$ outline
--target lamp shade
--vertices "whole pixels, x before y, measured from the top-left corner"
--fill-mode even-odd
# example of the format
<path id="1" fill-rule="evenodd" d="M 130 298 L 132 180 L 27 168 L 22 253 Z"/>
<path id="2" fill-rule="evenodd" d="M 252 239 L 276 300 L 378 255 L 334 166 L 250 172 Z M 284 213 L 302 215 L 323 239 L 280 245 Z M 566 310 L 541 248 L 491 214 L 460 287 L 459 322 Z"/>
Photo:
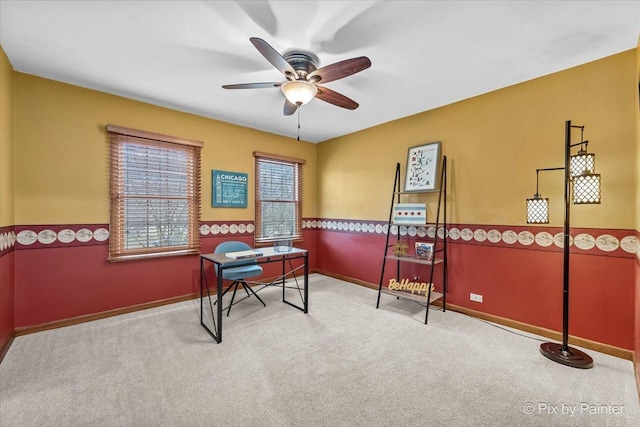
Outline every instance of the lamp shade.
<path id="1" fill-rule="evenodd" d="M 539 194 L 535 194 L 533 198 L 527 200 L 527 224 L 549 224 L 549 219 L 548 198 L 542 198 Z"/>
<path id="2" fill-rule="evenodd" d="M 281 86 L 281 89 L 288 101 L 299 106 L 307 103 L 313 99 L 317 92 L 316 86 L 304 80 L 296 80 L 294 81 L 288 81 Z"/>
<path id="3" fill-rule="evenodd" d="M 572 178 L 585 173 L 593 173 L 595 169 L 595 155 L 591 153 L 587 153 L 583 150 L 582 150 L 576 154 L 570 157 L 570 172 Z"/>
<path id="4" fill-rule="evenodd" d="M 600 174 L 586 173 L 573 177 L 573 192 L 572 196 L 574 204 L 600 204 L 601 194 L 601 181 Z"/>

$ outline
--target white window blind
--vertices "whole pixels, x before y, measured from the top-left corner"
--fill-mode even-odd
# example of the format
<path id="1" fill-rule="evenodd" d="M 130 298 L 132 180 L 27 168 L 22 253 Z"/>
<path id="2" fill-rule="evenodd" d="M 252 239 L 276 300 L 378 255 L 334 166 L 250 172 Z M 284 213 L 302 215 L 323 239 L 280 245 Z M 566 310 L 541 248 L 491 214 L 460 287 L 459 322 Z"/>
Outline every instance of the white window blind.
<path id="1" fill-rule="evenodd" d="M 200 151 L 203 143 L 109 125 L 107 129 L 110 137 L 110 233 L 109 260 L 116 261 L 149 257 L 199 253 L 200 191 Z"/>
<path id="2" fill-rule="evenodd" d="M 255 238 L 256 245 L 264 244 L 283 239 L 302 240 L 302 223 L 303 179 L 302 167 L 306 160 L 254 152 L 255 162 L 256 189 Z"/>

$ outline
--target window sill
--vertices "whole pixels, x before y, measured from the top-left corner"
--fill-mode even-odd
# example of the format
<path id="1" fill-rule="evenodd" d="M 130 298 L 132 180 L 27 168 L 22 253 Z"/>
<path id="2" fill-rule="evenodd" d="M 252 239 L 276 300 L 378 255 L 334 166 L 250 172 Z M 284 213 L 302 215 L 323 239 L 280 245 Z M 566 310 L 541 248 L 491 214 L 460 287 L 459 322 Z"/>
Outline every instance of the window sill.
<path id="1" fill-rule="evenodd" d="M 189 255 L 199 255 L 199 250 L 193 249 L 186 250 L 182 250 L 166 252 L 152 253 L 128 254 L 122 255 L 110 256 L 108 259 L 109 262 L 121 262 L 151 259 L 169 257 Z"/>

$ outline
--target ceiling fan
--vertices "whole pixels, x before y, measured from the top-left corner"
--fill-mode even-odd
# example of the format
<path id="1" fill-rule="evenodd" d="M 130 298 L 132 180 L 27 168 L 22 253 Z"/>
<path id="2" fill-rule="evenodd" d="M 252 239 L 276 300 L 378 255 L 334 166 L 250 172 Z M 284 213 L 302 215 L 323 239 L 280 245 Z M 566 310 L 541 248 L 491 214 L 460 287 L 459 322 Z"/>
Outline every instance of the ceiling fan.
<path id="1" fill-rule="evenodd" d="M 346 77 L 371 67 L 371 61 L 365 56 L 358 57 L 341 61 L 319 68 L 320 62 L 318 57 L 314 53 L 300 49 L 292 49 L 285 51 L 282 55 L 265 41 L 259 38 L 253 37 L 249 40 L 269 62 L 284 75 L 287 80 L 282 82 L 247 83 L 223 85 L 223 89 L 251 89 L 280 87 L 285 97 L 285 102 L 283 111 L 285 115 L 291 115 L 301 106 L 312 100 L 314 97 L 334 105 L 351 110 L 358 108 L 359 104 L 344 95 L 319 85 L 318 83 L 326 83 Z"/>

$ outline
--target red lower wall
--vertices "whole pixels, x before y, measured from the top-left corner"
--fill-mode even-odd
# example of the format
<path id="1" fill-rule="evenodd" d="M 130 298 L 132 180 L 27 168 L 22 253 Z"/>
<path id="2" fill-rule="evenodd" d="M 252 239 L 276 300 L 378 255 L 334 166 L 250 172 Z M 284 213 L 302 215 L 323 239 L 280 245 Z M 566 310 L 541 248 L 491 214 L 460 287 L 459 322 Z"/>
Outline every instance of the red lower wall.
<path id="1" fill-rule="evenodd" d="M 451 244 L 449 261 L 450 295 L 449 302 L 458 305 L 506 318 L 557 331 L 562 331 L 563 258 L 561 253 L 505 248 L 495 248 L 464 244 Z M 572 254 L 570 267 L 569 334 L 626 349 L 633 349 L 633 320 L 634 312 L 633 289 L 633 266 L 629 259 L 588 255 Z M 483 294 L 483 304 L 469 301 L 469 292 Z"/>
<path id="2" fill-rule="evenodd" d="M 640 396 L 640 254 L 636 254 L 635 267 L 635 313 L 634 342 L 635 362 L 636 382 Z M 636 238 L 639 243 L 640 241 L 640 232 L 636 230 Z"/>
<path id="3" fill-rule="evenodd" d="M 15 324 L 17 328 L 36 325 L 58 320 L 110 310 L 186 294 L 196 291 L 198 284 L 198 256 L 181 256 L 138 261 L 111 263 L 107 262 L 108 246 L 103 244 L 91 246 L 60 248 L 25 249 L 17 251 L 16 265 Z"/>
<path id="4" fill-rule="evenodd" d="M 199 292 L 199 256 L 182 256 L 113 263 L 107 262 L 108 244 L 104 243 L 91 245 L 46 247 L 42 245 L 32 249 L 21 248 L 15 252 L 15 328 L 37 325 L 84 315 L 92 314 Z M 241 236 L 219 234 L 201 238 L 201 249 L 202 253 L 211 253 L 222 240 L 240 240 L 253 245 L 253 237 L 249 233 Z M 304 243 L 298 247 L 315 248 L 315 232 L 309 231 L 304 234 Z M 278 275 L 278 266 L 265 266 L 264 278 Z M 316 250 L 312 250 L 309 259 L 310 268 L 314 268 Z"/>
<path id="5" fill-rule="evenodd" d="M 448 272 L 449 276 L 447 302 L 490 314 L 558 331 L 562 330 L 562 297 L 563 263 L 562 252 L 558 247 L 541 248 L 536 245 L 480 244 L 461 240 L 448 243 Z M 631 255 L 617 256 L 594 249 L 583 254 L 572 248 L 570 271 L 570 335 L 630 350 L 634 349 L 634 324 L 635 264 Z M 321 270 L 375 284 L 379 284 L 385 240 L 384 234 L 362 233 L 327 229 L 320 231 L 316 251 L 320 255 L 317 266 Z M 416 264 L 402 264 L 401 278 L 411 278 L 417 274 L 424 282 L 428 277 L 428 267 L 420 269 Z M 394 275 L 395 263 L 391 262 L 387 264 L 383 285 Z M 472 302 L 468 297 L 471 292 L 483 295 L 483 303 Z M 441 289 L 441 270 L 436 270 L 434 282 L 437 290 Z M 410 238 L 409 246 L 418 238 Z"/>
<path id="6" fill-rule="evenodd" d="M 9 250 L 0 256 L 0 352 L 3 350 L 11 338 L 13 334 L 15 326 L 14 319 L 14 287 L 15 277 L 14 266 L 15 250 Z M 2 358 L 0 353 L 0 360 Z"/>
<path id="7" fill-rule="evenodd" d="M 323 230 L 318 234 L 316 251 L 319 255 L 317 265 L 320 270 L 375 284 L 379 283 L 382 259 L 386 238 L 382 235 L 366 235 L 327 231 Z"/>
<path id="8" fill-rule="evenodd" d="M 189 256 L 114 263 L 107 262 L 107 241 L 18 245 L 15 250 L 0 257 L 0 266 L 11 275 L 3 279 L 0 321 L 0 338 L 5 341 L 14 328 L 26 327 L 194 293 L 199 291 L 199 256 Z M 558 331 L 562 325 L 562 253 L 556 246 L 542 247 L 525 239 L 519 244 L 500 242 L 489 244 L 478 234 L 479 243 L 465 236 L 474 236 L 464 228 L 459 239 L 449 241 L 449 288 L 447 302 L 479 311 Z M 635 257 L 619 249 L 609 252 L 597 249 L 581 251 L 572 247 L 571 266 L 570 334 L 579 337 L 638 352 L 638 340 L 634 341 L 634 334 L 640 331 L 640 316 L 634 310 L 636 298 L 640 298 L 638 264 Z M 386 235 L 379 229 L 381 224 L 338 223 L 328 226 L 320 225 L 321 221 L 308 221 L 301 246 L 310 250 L 310 268 L 374 284 L 379 284 Z M 220 241 L 232 239 L 253 243 L 253 232 L 247 227 L 234 235 L 235 229 L 211 226 L 211 232 L 202 237 L 202 253 L 211 253 Z M 402 265 L 401 278 L 419 276 L 423 282 L 428 280 L 428 269 L 414 264 Z M 439 291 L 442 287 L 442 264 L 435 269 L 434 283 Z M 265 266 L 265 278 L 278 275 L 278 266 Z M 395 263 L 388 263 L 383 283 L 393 276 Z M 483 304 L 469 301 L 469 292 L 483 295 Z M 13 290 L 4 284 L 15 280 L 14 307 L 10 303 Z M 515 231 L 520 234 L 528 232 L 524 229 Z M 599 230 L 600 234 L 616 232 Z M 43 231 L 35 228 L 36 236 Z"/>

